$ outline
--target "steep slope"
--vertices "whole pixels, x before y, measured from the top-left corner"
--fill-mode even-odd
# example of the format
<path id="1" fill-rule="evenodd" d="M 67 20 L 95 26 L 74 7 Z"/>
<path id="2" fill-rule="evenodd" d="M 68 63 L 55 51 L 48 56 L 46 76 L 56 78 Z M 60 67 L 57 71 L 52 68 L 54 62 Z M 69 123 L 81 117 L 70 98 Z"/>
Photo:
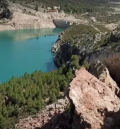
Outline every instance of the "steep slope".
<path id="1" fill-rule="evenodd" d="M 83 68 L 80 69 L 75 72 L 76 76 L 75 77 L 69 85 L 68 90 L 67 88 L 66 94 L 69 99 L 69 102 L 67 98 L 59 100 L 55 103 L 46 107 L 43 111 L 34 116 L 31 116 L 25 119 L 20 119 L 18 124 L 15 126 L 21 129 L 73 129 L 114 129 L 112 128 L 119 129 L 120 127 L 120 123 L 119 125 L 120 119 L 119 120 L 120 108 L 120 99 L 116 95 L 113 89 L 117 88 L 114 84 L 110 86 L 108 83 L 111 83 L 112 79 L 108 73 L 106 77 L 102 75 L 106 75 L 103 73 L 99 75 L 102 76 L 102 79 L 106 79 L 107 76 L 110 79 L 106 82 L 98 80 L 98 79 Z M 99 69 L 99 66 L 97 65 L 95 70 Z M 101 62 L 99 65 L 101 66 Z"/>
<path id="2" fill-rule="evenodd" d="M 117 29 L 111 32 L 108 30 L 105 31 L 107 32 L 102 32 L 95 28 L 91 26 L 85 25 L 77 25 L 68 29 L 61 33 L 57 42 L 55 45 L 53 45 L 52 51 L 55 52 L 55 56 L 54 60 L 57 66 L 61 66 L 63 64 L 70 62 L 72 54 L 73 55 L 78 55 L 80 58 L 79 62 L 80 66 L 85 60 L 89 62 L 93 61 L 94 60 L 100 60 L 109 70 L 111 75 L 118 84 L 119 85 L 120 85 L 120 81 L 119 74 L 120 73 L 119 66 L 120 63 L 119 58 L 120 52 L 119 54 L 120 48 L 120 33 L 119 29 Z"/>
<path id="3" fill-rule="evenodd" d="M 118 122 L 120 122 L 118 113 L 120 109 L 120 100 L 114 93 L 110 87 L 104 83 L 103 83 L 100 81 L 95 77 L 89 73 L 83 68 L 78 71 L 76 71 L 76 76 L 72 81 L 70 84 L 69 93 L 70 100 L 71 100 L 74 106 L 73 119 L 72 129 L 108 129 L 119 128 L 119 126 Z"/>

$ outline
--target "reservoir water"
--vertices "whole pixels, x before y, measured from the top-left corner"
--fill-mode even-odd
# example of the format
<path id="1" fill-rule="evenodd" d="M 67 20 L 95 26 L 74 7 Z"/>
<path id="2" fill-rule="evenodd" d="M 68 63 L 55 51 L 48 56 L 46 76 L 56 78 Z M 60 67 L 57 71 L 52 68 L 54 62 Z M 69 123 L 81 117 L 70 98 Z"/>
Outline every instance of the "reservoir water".
<path id="1" fill-rule="evenodd" d="M 58 38 L 58 34 L 63 30 L 57 28 L 55 29 L 43 29 L 31 30 L 33 29 L 27 30 L 18 30 L 6 31 L 0 32 L 0 83 L 3 83 L 7 81 L 12 77 L 18 77 L 24 75 L 25 72 L 29 73 L 29 74 L 35 71 L 36 70 L 40 70 L 44 72 L 49 72 L 47 71 L 55 70 L 56 68 L 53 61 L 53 55 L 51 52 L 51 48 Z"/>

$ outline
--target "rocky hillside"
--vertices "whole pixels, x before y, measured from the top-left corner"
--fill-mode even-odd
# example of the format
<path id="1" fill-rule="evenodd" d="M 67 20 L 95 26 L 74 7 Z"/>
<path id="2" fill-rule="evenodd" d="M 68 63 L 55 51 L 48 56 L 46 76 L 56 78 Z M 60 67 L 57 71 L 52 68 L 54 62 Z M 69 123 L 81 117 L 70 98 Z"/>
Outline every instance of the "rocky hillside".
<path id="1" fill-rule="evenodd" d="M 65 99 L 59 100 L 55 103 L 46 107 L 43 111 L 38 113 L 37 115 L 31 116 L 25 119 L 20 119 L 16 125 L 17 128 L 24 129 L 84 129 L 120 129 L 120 90 L 119 85 L 120 80 L 119 75 L 120 71 L 119 66 L 120 66 L 119 55 L 119 28 L 111 32 L 107 29 L 103 27 L 99 27 L 84 25 L 75 25 L 61 33 L 57 42 L 53 47 L 52 50 L 55 54 L 55 63 L 59 66 L 65 63 L 66 68 L 71 67 L 73 72 L 75 70 L 75 76 L 71 82 L 68 86 L 65 91 Z M 84 66 L 83 62 L 88 61 L 88 65 L 87 70 L 85 68 L 73 67 L 77 60 L 78 66 L 83 65 Z M 75 69 L 78 68 L 79 70 Z"/>
<path id="2" fill-rule="evenodd" d="M 104 28 L 104 30 L 100 28 L 94 27 L 96 26 L 81 25 L 77 25 L 68 29 L 61 33 L 57 42 L 55 45 L 53 45 L 52 51 L 55 52 L 55 56 L 54 60 L 57 65 L 60 66 L 63 64 L 65 64 L 70 61 L 72 55 L 77 55 L 81 57 L 81 59 L 79 62 L 80 66 L 85 60 L 89 62 L 90 62 L 93 60 L 99 59 L 101 61 L 109 68 L 111 75 L 119 84 L 118 78 L 119 74 L 118 74 L 117 69 L 119 72 L 118 67 L 116 70 L 116 66 L 119 66 L 119 53 L 120 47 L 119 36 L 119 29 L 117 29 L 111 32 L 108 29 Z M 115 64 L 113 63 L 117 61 L 117 63 Z M 110 63 L 111 61 L 112 59 L 112 63 Z M 112 72 L 115 71 L 117 72 Z M 117 75 L 115 75 L 116 73 Z"/>
<path id="3" fill-rule="evenodd" d="M 91 74 L 83 68 L 80 68 L 82 69 L 76 71 L 76 77 L 74 78 L 73 79 L 68 88 L 65 95 L 69 98 L 68 99 L 66 98 L 62 100 L 59 100 L 54 104 L 47 106 L 46 109 L 35 116 L 29 117 L 28 118 L 19 120 L 19 123 L 15 126 L 21 129 L 74 129 L 114 129 L 119 129 L 120 127 L 120 96 L 119 87 L 118 89 L 117 85 L 110 76 L 108 70 L 100 61 L 96 61 L 96 65 L 91 64 L 90 71 L 91 69 Z M 91 75 L 93 74 L 97 75 L 97 79 L 94 75 Z M 103 69 L 99 70 L 100 66 Z M 94 70 L 92 69 L 94 66 Z"/>

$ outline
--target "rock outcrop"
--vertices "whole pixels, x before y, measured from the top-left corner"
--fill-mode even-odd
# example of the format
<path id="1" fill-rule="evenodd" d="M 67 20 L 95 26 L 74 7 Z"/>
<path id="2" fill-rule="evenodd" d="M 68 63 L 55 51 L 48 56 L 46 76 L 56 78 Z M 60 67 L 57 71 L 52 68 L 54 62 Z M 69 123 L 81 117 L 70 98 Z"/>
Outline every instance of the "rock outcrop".
<path id="1" fill-rule="evenodd" d="M 54 45 L 52 47 L 52 52 L 55 53 L 59 50 L 61 39 L 62 41 L 62 37 L 64 34 L 64 32 L 61 32 L 58 37 L 58 39 Z"/>
<path id="2" fill-rule="evenodd" d="M 112 78 L 110 75 L 110 74 L 107 68 L 104 64 L 101 64 L 103 63 L 98 60 L 95 61 L 92 61 L 89 66 L 89 72 L 96 77 L 101 81 L 105 83 L 106 85 L 110 87 L 113 92 L 117 95 L 119 94 L 119 88 L 116 83 Z"/>
<path id="3" fill-rule="evenodd" d="M 116 120 L 112 118 L 114 117 L 110 115 L 109 114 L 108 116 L 109 112 L 118 112 L 120 108 L 120 100 L 114 93 L 114 92 L 111 87 L 110 87 L 96 78 L 96 77 L 92 75 L 83 68 L 82 68 L 78 71 L 76 71 L 76 76 L 70 84 L 69 91 L 69 96 L 75 108 L 74 114 L 73 117 L 73 129 L 110 129 L 117 128 L 117 125 L 115 125 Z"/>

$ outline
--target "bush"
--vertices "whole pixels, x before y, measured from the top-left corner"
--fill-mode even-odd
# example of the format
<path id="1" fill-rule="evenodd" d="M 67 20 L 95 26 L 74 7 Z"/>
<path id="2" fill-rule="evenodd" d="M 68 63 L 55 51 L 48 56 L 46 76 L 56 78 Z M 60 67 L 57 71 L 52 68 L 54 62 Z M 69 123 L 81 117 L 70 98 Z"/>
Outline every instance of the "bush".
<path id="1" fill-rule="evenodd" d="M 80 57 L 77 55 L 72 55 L 71 58 L 71 63 L 75 68 L 76 69 L 80 69 L 80 67 L 79 63 Z"/>

